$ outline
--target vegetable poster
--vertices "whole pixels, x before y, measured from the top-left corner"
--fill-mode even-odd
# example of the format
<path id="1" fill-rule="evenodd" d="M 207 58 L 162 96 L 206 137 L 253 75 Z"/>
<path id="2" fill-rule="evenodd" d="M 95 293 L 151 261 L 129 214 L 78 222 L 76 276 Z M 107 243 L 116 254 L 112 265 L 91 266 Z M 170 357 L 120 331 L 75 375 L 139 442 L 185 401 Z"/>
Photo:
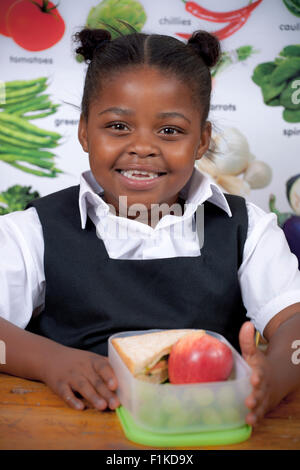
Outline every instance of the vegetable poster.
<path id="1" fill-rule="evenodd" d="M 77 139 L 77 130 L 86 65 L 81 56 L 75 54 L 74 34 L 84 26 L 98 27 L 104 23 L 127 33 L 126 26 L 118 20 L 130 23 L 137 31 L 171 35 L 185 42 L 196 29 L 204 29 L 216 35 L 221 40 L 222 54 L 220 61 L 211 71 L 213 87 L 209 119 L 213 125 L 212 153 L 196 163 L 200 169 L 225 192 L 241 195 L 267 211 L 275 212 L 293 251 L 300 257 L 300 36 L 300 0 L 194 0 L 62 0 L 58 3 L 45 0 L 0 0 L 1 75 L 0 80 L 0 214 L 22 209 L 30 199 L 50 193 L 78 183 L 81 172 L 88 169 L 88 160 Z"/>

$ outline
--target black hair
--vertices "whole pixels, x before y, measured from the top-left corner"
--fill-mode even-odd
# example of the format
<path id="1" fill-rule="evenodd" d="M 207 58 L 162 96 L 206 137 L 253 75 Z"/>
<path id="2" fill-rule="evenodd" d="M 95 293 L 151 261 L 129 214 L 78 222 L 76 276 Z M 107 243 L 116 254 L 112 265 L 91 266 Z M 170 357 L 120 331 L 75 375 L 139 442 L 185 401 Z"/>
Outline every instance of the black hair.
<path id="1" fill-rule="evenodd" d="M 115 72 L 122 70 L 127 67 L 132 67 L 144 65 L 154 66 L 166 73 L 171 73 L 190 87 L 195 96 L 196 103 L 201 106 L 202 113 L 202 123 L 206 120 L 209 112 L 211 91 L 211 77 L 210 68 L 214 66 L 220 58 L 221 54 L 220 42 L 215 36 L 205 31 L 200 30 L 193 33 L 187 43 L 181 41 L 173 37 L 165 35 L 139 33 L 134 31 L 124 35 L 120 33 L 118 37 L 112 40 L 110 32 L 106 29 L 91 29 L 86 28 L 75 34 L 75 40 L 81 45 L 76 49 L 76 53 L 82 55 L 85 62 L 89 64 L 87 69 L 81 107 L 84 118 L 88 119 L 89 104 L 99 91 L 103 80 Z"/>

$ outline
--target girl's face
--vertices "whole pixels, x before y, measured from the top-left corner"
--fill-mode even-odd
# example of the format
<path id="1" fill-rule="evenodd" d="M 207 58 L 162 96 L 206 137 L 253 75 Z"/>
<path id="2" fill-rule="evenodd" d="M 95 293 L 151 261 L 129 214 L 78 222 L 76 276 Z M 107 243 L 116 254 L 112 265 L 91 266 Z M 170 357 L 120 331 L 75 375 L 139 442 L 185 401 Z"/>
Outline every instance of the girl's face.
<path id="1" fill-rule="evenodd" d="M 81 116 L 79 125 L 78 136 L 84 151 L 89 153 L 90 166 L 95 179 L 104 188 L 104 200 L 115 207 L 117 215 L 119 211 L 119 196 L 127 196 L 127 209 L 134 204 L 143 204 L 148 212 L 151 208 L 151 204 L 161 204 L 166 203 L 170 206 L 177 201 L 179 193 L 191 176 L 196 159 L 200 159 L 208 149 L 211 135 L 211 126 L 209 122 L 201 124 L 201 109 L 196 105 L 189 87 L 181 82 L 174 76 L 167 75 L 153 67 L 147 66 L 126 70 L 105 81 L 97 99 L 90 103 L 88 121 Z M 136 176 L 132 179 L 132 173 L 122 174 L 125 170 L 136 170 Z M 150 176 L 144 175 L 138 176 L 139 171 L 151 172 Z"/>

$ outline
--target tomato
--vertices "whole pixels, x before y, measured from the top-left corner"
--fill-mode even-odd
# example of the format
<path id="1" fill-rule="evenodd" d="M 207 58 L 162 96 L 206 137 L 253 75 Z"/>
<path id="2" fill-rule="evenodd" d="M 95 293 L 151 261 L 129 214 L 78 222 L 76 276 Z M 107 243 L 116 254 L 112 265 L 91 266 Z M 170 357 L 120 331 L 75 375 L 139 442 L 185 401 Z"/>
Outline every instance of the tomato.
<path id="1" fill-rule="evenodd" d="M 61 39 L 65 31 L 65 25 L 64 21 L 53 3 L 47 0 L 17 0 L 10 8 L 6 16 L 6 23 L 9 34 L 16 43 L 23 48 L 29 51 L 39 51 L 47 49 L 51 47 Z"/>
<path id="2" fill-rule="evenodd" d="M 11 36 L 10 35 L 7 29 L 6 22 L 6 15 L 9 9 L 12 5 L 12 4 L 16 2 L 16 0 L 0 0 L 0 34 L 7 36 Z"/>

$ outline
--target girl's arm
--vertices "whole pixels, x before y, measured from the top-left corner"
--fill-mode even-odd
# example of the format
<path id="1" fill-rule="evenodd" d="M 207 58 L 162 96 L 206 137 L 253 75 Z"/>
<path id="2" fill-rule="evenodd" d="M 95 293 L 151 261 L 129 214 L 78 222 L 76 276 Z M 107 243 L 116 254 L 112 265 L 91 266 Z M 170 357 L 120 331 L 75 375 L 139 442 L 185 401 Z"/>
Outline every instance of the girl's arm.
<path id="1" fill-rule="evenodd" d="M 31 333 L 16 326 L 7 320 L 0 318 L 0 340 L 4 342 L 5 346 L 6 363 L 0 365 L 0 371 L 9 374 L 33 380 L 43 381 L 43 374 L 47 360 L 52 357 L 52 353 L 59 348 L 64 347 L 44 337 Z"/>
<path id="2" fill-rule="evenodd" d="M 64 346 L 49 339 L 24 330 L 0 317 L 0 340 L 4 342 L 5 348 L 5 364 L 0 364 L 0 372 L 25 378 L 44 382 L 70 406 L 76 409 L 85 409 L 85 404 L 82 398 L 87 400 L 89 404 L 98 409 L 103 410 L 108 407 L 114 410 L 119 404 L 118 398 L 114 392 L 117 388 L 117 381 L 113 371 L 110 366 L 106 357 L 90 352 Z M 80 394 L 80 397 L 76 396 L 76 392 Z"/>
<path id="3" fill-rule="evenodd" d="M 276 387 L 278 395 L 278 402 L 289 393 L 293 391 L 300 386 L 300 302 L 287 308 L 274 317 L 265 328 L 264 335 L 269 342 L 266 354 L 272 365 L 272 369 L 276 372 L 274 375 L 276 379 Z M 297 347 L 299 353 L 295 352 Z M 298 356 L 299 361 L 294 358 Z"/>
<path id="4" fill-rule="evenodd" d="M 246 322 L 242 327 L 240 333 L 240 345 L 243 356 L 252 368 L 251 382 L 253 387 L 252 392 L 246 399 L 246 405 L 251 410 L 247 417 L 247 423 L 253 425 L 266 413 L 276 407 L 285 396 L 293 391 L 300 386 L 300 303 L 296 303 L 283 310 L 270 320 L 264 331 L 264 336 L 268 342 L 267 350 L 264 353 L 255 346 L 254 335 L 254 328 L 251 322 Z"/>

